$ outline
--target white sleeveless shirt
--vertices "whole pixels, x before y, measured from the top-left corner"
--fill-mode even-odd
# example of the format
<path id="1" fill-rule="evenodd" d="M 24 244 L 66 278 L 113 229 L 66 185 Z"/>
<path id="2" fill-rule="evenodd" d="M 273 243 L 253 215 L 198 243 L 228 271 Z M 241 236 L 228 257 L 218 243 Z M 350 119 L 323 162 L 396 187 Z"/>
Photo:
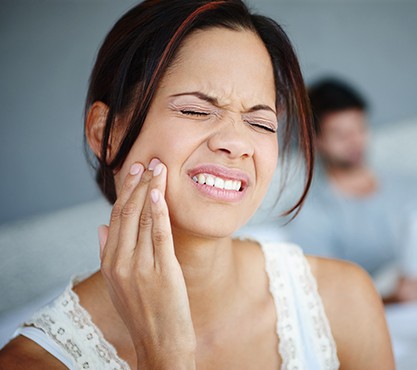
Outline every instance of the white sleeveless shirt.
<path id="1" fill-rule="evenodd" d="M 335 370 L 339 368 L 339 362 L 336 351 L 336 347 L 317 287 L 309 265 L 300 248 L 291 244 L 266 243 L 261 246 L 265 256 L 266 270 L 269 280 L 270 292 L 274 300 L 278 319 L 276 328 L 279 339 L 278 351 L 282 360 L 281 370 Z M 80 304 L 78 296 L 72 290 L 73 282 L 71 282 L 62 295 L 34 315 L 24 324 L 29 325 L 19 328 L 15 335 L 23 335 L 33 340 L 53 355 L 70 369 L 129 370 L 129 365 L 117 355 L 115 348 L 107 342 L 98 327 L 93 323 L 89 314 Z"/>

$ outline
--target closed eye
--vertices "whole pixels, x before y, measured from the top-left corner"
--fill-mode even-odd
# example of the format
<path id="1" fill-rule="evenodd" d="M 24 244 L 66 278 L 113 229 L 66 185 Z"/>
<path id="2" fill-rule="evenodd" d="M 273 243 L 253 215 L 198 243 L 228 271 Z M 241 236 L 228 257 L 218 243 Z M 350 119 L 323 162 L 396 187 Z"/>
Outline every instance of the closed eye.
<path id="1" fill-rule="evenodd" d="M 179 111 L 183 114 L 193 116 L 197 116 L 202 117 L 210 115 L 210 113 L 197 111 L 185 110 L 184 110 Z"/>
<path id="2" fill-rule="evenodd" d="M 277 131 L 275 128 L 267 125 L 257 123 L 246 121 L 251 127 L 258 131 L 260 130 L 265 131 L 272 133 L 276 133 Z"/>

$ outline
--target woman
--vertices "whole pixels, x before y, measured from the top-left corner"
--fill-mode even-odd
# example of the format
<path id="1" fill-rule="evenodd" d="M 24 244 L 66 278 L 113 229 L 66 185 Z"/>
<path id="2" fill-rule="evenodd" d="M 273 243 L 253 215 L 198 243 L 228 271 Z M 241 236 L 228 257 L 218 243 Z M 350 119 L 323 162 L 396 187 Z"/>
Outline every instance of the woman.
<path id="1" fill-rule="evenodd" d="M 232 240 L 231 235 L 249 219 L 259 205 L 271 180 L 278 159 L 278 124 L 289 123 L 283 134 L 283 147 L 287 147 L 290 130 L 299 124 L 300 142 L 307 159 L 308 176 L 305 193 L 311 177 L 312 150 L 310 117 L 301 74 L 289 41 L 279 26 L 268 18 L 251 15 L 241 1 L 164 0 L 143 2 L 122 17 L 110 32 L 101 48 L 92 74 L 86 107 L 85 138 L 98 160 L 97 180 L 104 194 L 114 205 L 109 226 L 100 226 L 101 271 L 69 288 L 53 303 L 35 315 L 3 351 L 1 362 L 6 368 L 171 369 L 337 369 L 340 363 L 342 369 L 393 369 L 392 353 L 380 302 L 367 276 L 356 267 L 345 263 L 303 256 L 298 247 L 289 245 L 262 245 L 252 240 Z M 292 211 L 298 210 L 304 194 Z"/>

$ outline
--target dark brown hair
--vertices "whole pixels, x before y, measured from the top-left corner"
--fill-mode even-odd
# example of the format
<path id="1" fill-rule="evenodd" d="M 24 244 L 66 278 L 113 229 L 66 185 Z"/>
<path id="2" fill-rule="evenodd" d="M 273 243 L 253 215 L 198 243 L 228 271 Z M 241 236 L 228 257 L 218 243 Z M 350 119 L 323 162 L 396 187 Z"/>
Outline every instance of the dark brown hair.
<path id="1" fill-rule="evenodd" d="M 308 92 L 311 104 L 314 120 L 314 127 L 316 135 L 320 135 L 322 119 L 326 114 L 339 112 L 352 109 L 363 111 L 367 111 L 367 104 L 363 97 L 351 86 L 339 79 L 330 77 L 320 79 L 310 86 Z"/>
<path id="2" fill-rule="evenodd" d="M 300 198 L 286 214 L 298 211 L 304 200 L 311 182 L 313 166 L 313 134 L 308 99 L 298 61 L 288 37 L 279 25 L 269 18 L 251 13 L 241 0 L 212 1 L 208 0 L 146 0 L 133 8 L 120 18 L 107 35 L 100 49 L 91 75 L 85 110 L 85 115 L 95 101 L 101 101 L 109 107 L 102 143 L 101 156 L 90 161 L 96 170 L 96 180 L 102 192 L 111 203 L 115 203 L 116 197 L 113 172 L 120 169 L 141 130 L 159 83 L 167 69 L 173 62 L 183 40 L 192 32 L 215 27 L 220 27 L 233 30 L 250 30 L 260 37 L 268 51 L 272 61 L 276 88 L 276 106 L 286 124 L 281 138 L 283 155 L 289 150 L 292 134 L 297 131 L 298 143 L 306 161 L 306 180 L 304 189 Z M 124 136 L 113 159 L 109 162 L 106 154 L 110 135 L 115 126 L 116 117 L 126 116 L 129 112 L 129 119 L 124 130 Z M 91 154 L 84 138 L 87 155 Z"/>

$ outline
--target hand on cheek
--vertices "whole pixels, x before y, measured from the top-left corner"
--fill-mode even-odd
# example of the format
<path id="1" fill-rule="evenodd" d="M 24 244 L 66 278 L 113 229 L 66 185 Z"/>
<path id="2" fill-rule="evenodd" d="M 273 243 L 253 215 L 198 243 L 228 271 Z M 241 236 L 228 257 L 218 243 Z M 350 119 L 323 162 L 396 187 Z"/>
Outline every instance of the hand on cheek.
<path id="1" fill-rule="evenodd" d="M 112 211 L 110 225 L 99 227 L 99 236 L 101 252 L 101 269 L 114 305 L 128 328 L 142 365 L 148 361 L 150 365 L 158 364 L 160 355 L 173 350 L 185 353 L 183 358 L 191 359 L 189 355 L 195 351 L 195 335 L 192 323 L 188 298 L 183 274 L 175 254 L 168 209 L 165 199 L 167 168 L 158 159 L 153 159 L 146 170 L 143 165 L 136 163 L 131 166 Z M 175 341 L 166 341 L 166 337 L 175 338 Z"/>

